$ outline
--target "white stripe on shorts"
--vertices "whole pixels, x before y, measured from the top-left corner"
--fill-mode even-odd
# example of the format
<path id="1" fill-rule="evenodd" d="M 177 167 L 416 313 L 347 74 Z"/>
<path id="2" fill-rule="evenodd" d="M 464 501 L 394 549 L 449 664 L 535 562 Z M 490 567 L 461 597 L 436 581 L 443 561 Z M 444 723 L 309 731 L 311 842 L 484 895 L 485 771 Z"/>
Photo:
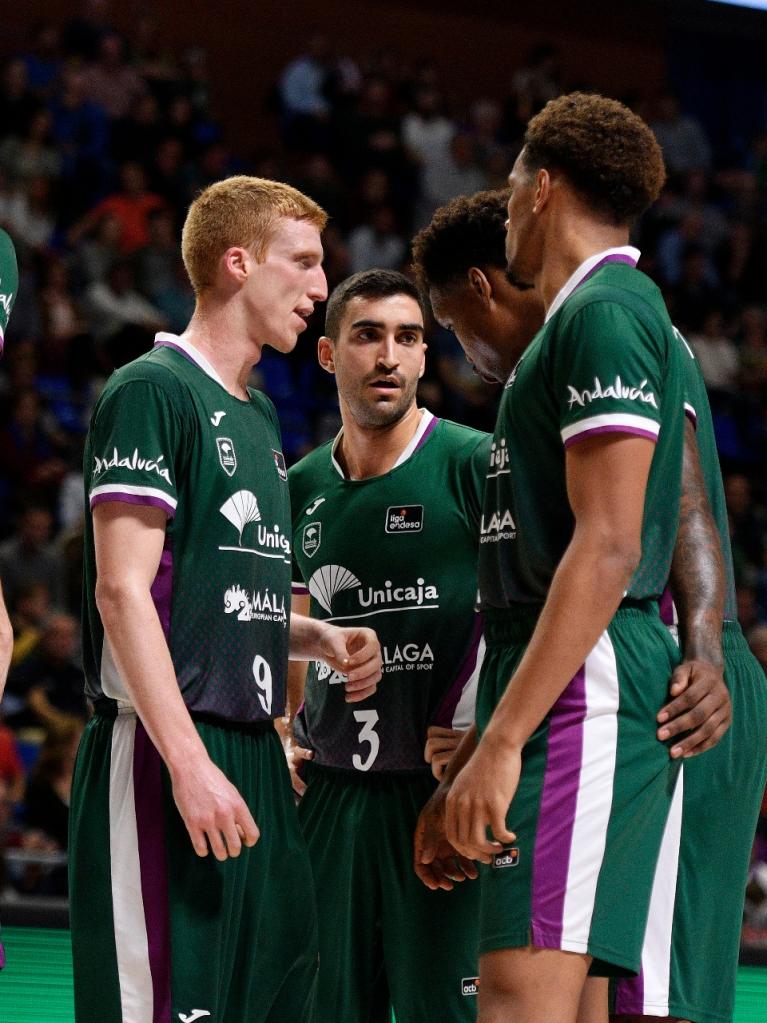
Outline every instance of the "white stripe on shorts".
<path id="1" fill-rule="evenodd" d="M 609 634 L 605 631 L 587 657 L 584 666 L 586 716 L 583 726 L 582 758 L 564 904 L 561 946 L 563 950 L 584 953 L 587 949 L 598 882 L 603 860 L 612 804 L 618 732 L 619 686 L 616 656 Z"/>
<path id="2" fill-rule="evenodd" d="M 669 1016 L 669 1003 L 672 937 L 682 824 L 684 774 L 682 765 L 678 777 L 671 806 L 664 831 L 653 883 L 647 927 L 642 952 L 643 1000 L 643 1013 L 652 1016 Z"/>
<path id="3" fill-rule="evenodd" d="M 149 1023 L 153 1018 L 154 998 L 142 891 L 134 792 L 134 751 L 137 716 L 132 713 L 119 714 L 114 722 L 111 753 L 109 807 L 111 880 L 115 939 L 123 1023 Z"/>

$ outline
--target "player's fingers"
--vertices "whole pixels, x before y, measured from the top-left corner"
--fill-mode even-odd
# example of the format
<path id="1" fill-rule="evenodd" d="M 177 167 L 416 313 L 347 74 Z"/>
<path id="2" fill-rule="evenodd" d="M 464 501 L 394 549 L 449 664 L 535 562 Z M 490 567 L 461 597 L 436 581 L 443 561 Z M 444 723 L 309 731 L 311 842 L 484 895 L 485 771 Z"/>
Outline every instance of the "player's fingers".
<path id="1" fill-rule="evenodd" d="M 457 860 L 463 872 L 467 879 L 472 880 L 476 879 L 479 875 L 478 869 L 474 861 L 466 857 L 458 855 Z"/>
<path id="2" fill-rule="evenodd" d="M 730 721 L 720 724 L 714 733 L 702 742 L 698 744 L 695 748 L 684 752 L 682 755 L 685 760 L 696 756 L 714 747 L 726 732 L 730 726 Z"/>
<path id="3" fill-rule="evenodd" d="M 226 847 L 227 855 L 234 858 L 238 857 L 242 848 L 241 834 L 243 834 L 242 829 L 235 821 L 233 817 L 221 827 L 221 831 Z"/>
<path id="4" fill-rule="evenodd" d="M 293 749 L 294 756 L 299 759 L 306 760 L 313 759 L 314 755 L 314 751 L 298 746 L 294 746 Z"/>
<path id="5" fill-rule="evenodd" d="M 201 828 L 187 824 L 187 828 L 195 853 L 202 858 L 208 856 L 208 847 L 204 832 Z"/>
<path id="6" fill-rule="evenodd" d="M 345 698 L 346 702 L 359 702 L 368 698 L 376 692 L 378 683 L 376 682 L 369 682 L 365 685 L 348 688 L 345 685 Z"/>
<path id="7" fill-rule="evenodd" d="M 347 677 L 350 681 L 358 681 L 370 677 L 374 677 L 380 679 L 382 671 L 382 662 L 379 654 L 377 653 L 373 656 L 367 657 L 362 661 L 353 667 L 349 664 L 346 671 Z"/>
<path id="8" fill-rule="evenodd" d="M 721 709 L 716 698 L 710 694 L 684 713 L 674 717 L 658 730 L 658 737 L 663 741 L 685 732 L 701 728 L 706 728 L 707 724 L 713 715 L 719 713 Z"/>
<path id="9" fill-rule="evenodd" d="M 371 630 L 362 630 L 347 642 L 347 652 L 349 667 L 353 669 L 369 660 L 381 657 L 380 645 L 377 635 Z"/>
<path id="10" fill-rule="evenodd" d="M 503 845 L 507 845 L 513 843 L 516 839 L 516 834 L 509 830 L 506 823 L 506 817 L 507 809 L 499 805 L 494 808 L 491 818 L 491 831 L 495 839 Z"/>
<path id="11" fill-rule="evenodd" d="M 729 727 L 730 723 L 729 718 L 721 713 L 716 713 L 709 718 L 702 727 L 695 730 L 671 748 L 670 753 L 674 759 L 696 755 L 714 746 Z"/>
<path id="12" fill-rule="evenodd" d="M 242 800 L 235 814 L 235 822 L 239 829 L 242 842 L 246 847 L 253 847 L 259 839 L 260 835 L 260 831 L 245 801 Z"/>
<path id="13" fill-rule="evenodd" d="M 416 863 L 415 868 L 416 874 L 425 886 L 431 890 L 436 891 L 440 887 L 439 882 L 435 874 L 432 862 L 428 864 Z"/>
<path id="14" fill-rule="evenodd" d="M 295 770 L 291 770 L 291 783 L 293 790 L 297 796 L 302 797 L 306 790 L 307 786 L 305 782 L 301 779 L 300 774 Z"/>
<path id="15" fill-rule="evenodd" d="M 220 861 L 225 861 L 228 855 L 222 833 L 216 824 L 206 828 L 206 836 L 211 850 L 215 858 Z"/>
<path id="16" fill-rule="evenodd" d="M 700 699 L 701 693 L 696 689 L 694 685 L 689 685 L 682 692 L 668 703 L 662 707 L 657 716 L 657 720 L 662 723 L 667 722 L 671 720 L 695 706 Z"/>

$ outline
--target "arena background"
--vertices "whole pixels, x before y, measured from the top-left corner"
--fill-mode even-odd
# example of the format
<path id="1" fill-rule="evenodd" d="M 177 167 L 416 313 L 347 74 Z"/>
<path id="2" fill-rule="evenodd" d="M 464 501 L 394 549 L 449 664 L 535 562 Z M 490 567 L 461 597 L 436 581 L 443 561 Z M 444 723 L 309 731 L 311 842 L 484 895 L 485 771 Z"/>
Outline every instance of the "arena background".
<path id="1" fill-rule="evenodd" d="M 694 346 L 709 385 L 731 519 L 741 621 L 762 664 L 767 664 L 767 101 L 767 13 L 706 0 L 659 2 L 522 5 L 491 0 L 336 3 L 229 0 L 155 4 L 27 0 L 3 6 L 0 39 L 0 224 L 12 235 L 19 253 L 21 284 L 0 370 L 0 569 L 15 627 L 14 664 L 0 712 L 0 911 L 9 961 L 0 979 L 0 1021 L 72 1020 L 66 898 L 66 808 L 73 753 L 85 715 L 77 650 L 82 526 L 81 450 L 90 410 L 109 371 L 148 348 L 157 326 L 182 331 L 193 302 L 178 256 L 178 232 L 186 207 L 198 189 L 226 174 L 245 172 L 288 180 L 315 197 L 333 215 L 325 240 L 330 286 L 354 271 L 376 264 L 408 269 L 408 239 L 451 196 L 504 184 L 527 118 L 550 97 L 573 88 L 593 88 L 622 99 L 646 116 L 658 134 L 670 167 L 667 189 L 636 231 L 645 270 L 662 286 L 674 318 Z M 317 368 L 313 352 L 324 318 L 319 309 L 290 360 L 267 353 L 253 376 L 277 404 L 291 462 L 335 432 L 339 419 L 332 384 Z M 498 394 L 472 376 L 453 337 L 432 325 L 421 400 L 435 413 L 491 429 Z M 737 1023 L 767 1018 L 767 818 L 757 830 L 744 926 Z"/>

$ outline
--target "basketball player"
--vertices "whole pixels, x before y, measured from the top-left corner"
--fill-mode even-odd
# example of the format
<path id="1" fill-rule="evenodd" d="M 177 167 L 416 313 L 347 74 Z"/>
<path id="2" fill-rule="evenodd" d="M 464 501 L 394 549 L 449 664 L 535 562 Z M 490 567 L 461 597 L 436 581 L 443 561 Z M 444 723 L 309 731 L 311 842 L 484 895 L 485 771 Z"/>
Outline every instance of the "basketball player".
<path id="1" fill-rule="evenodd" d="M 84 457 L 87 495 L 84 656 L 87 690 L 96 710 L 78 752 L 71 807 L 70 884 L 77 1023 L 146 1023 L 150 1020 L 245 1020 L 292 1023 L 312 1018 L 317 959 L 316 930 L 309 861 L 296 817 L 288 773 L 272 720 L 284 711 L 287 656 L 320 657 L 345 674 L 347 699 L 370 696 L 381 671 L 378 644 L 370 629 L 346 629 L 290 615 L 290 521 L 287 477 L 275 411 L 266 397 L 246 385 L 264 344 L 289 353 L 315 304 L 326 296 L 320 236 L 326 215 L 314 202 L 285 184 L 237 176 L 210 186 L 192 204 L 183 229 L 182 254 L 196 294 L 196 310 L 183 336 L 158 335 L 154 350 L 113 374 L 94 411 Z"/>
<path id="2" fill-rule="evenodd" d="M 381 987 L 388 987 L 397 1023 L 454 1023 L 475 1020 L 479 886 L 466 884 L 453 893 L 426 890 L 412 870 L 412 842 L 417 816 L 436 786 L 422 755 L 428 725 L 467 728 L 473 719 L 476 684 L 482 657 L 481 620 L 474 610 L 480 509 L 491 439 L 485 434 L 437 418 L 416 403 L 416 389 L 425 366 L 424 322 L 417 288 L 402 274 L 369 269 L 338 285 L 328 304 L 325 336 L 319 341 L 319 363 L 336 378 L 343 426 L 335 441 L 318 448 L 289 471 L 296 578 L 294 588 L 319 620 L 374 626 L 382 644 L 385 682 L 360 710 L 343 701 L 343 676 L 320 658 L 309 667 L 304 704 L 293 722 L 295 741 L 314 756 L 302 771 L 307 785 L 298 809 L 310 851 L 318 905 L 320 945 L 318 1019 L 344 1023 L 381 1018 Z M 445 888 L 476 872 L 473 863 L 457 860 L 440 875 Z M 300 678 L 289 703 L 298 707 L 304 696 Z"/>

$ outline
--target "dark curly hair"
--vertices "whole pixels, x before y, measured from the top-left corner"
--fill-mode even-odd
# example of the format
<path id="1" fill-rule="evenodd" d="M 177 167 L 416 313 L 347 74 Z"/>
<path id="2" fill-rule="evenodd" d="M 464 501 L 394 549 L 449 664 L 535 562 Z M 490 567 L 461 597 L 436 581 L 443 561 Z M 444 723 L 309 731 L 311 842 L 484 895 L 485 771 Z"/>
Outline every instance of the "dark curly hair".
<path id="1" fill-rule="evenodd" d="M 666 177 L 661 149 L 651 129 L 641 118 L 620 102 L 599 95 L 576 92 L 552 100 L 529 122 L 524 140 L 523 165 L 534 172 L 542 168 L 561 172 L 588 205 L 616 225 L 630 225 L 658 198 Z"/>
<path id="2" fill-rule="evenodd" d="M 428 226 L 421 230 L 413 240 L 412 253 L 413 266 L 419 286 L 426 295 L 431 287 L 441 287 L 465 275 L 472 266 L 506 268 L 505 245 L 505 226 L 509 194 L 507 190 L 480 191 L 471 197 L 458 197 L 437 210 Z"/>
<path id="3" fill-rule="evenodd" d="M 410 279 L 401 273 L 393 270 L 373 268 L 356 273 L 339 284 L 330 295 L 326 308 L 325 335 L 332 340 L 337 340 L 342 319 L 347 305 L 354 298 L 378 299 L 403 294 L 413 298 L 424 313 L 424 304 L 418 289 Z"/>

